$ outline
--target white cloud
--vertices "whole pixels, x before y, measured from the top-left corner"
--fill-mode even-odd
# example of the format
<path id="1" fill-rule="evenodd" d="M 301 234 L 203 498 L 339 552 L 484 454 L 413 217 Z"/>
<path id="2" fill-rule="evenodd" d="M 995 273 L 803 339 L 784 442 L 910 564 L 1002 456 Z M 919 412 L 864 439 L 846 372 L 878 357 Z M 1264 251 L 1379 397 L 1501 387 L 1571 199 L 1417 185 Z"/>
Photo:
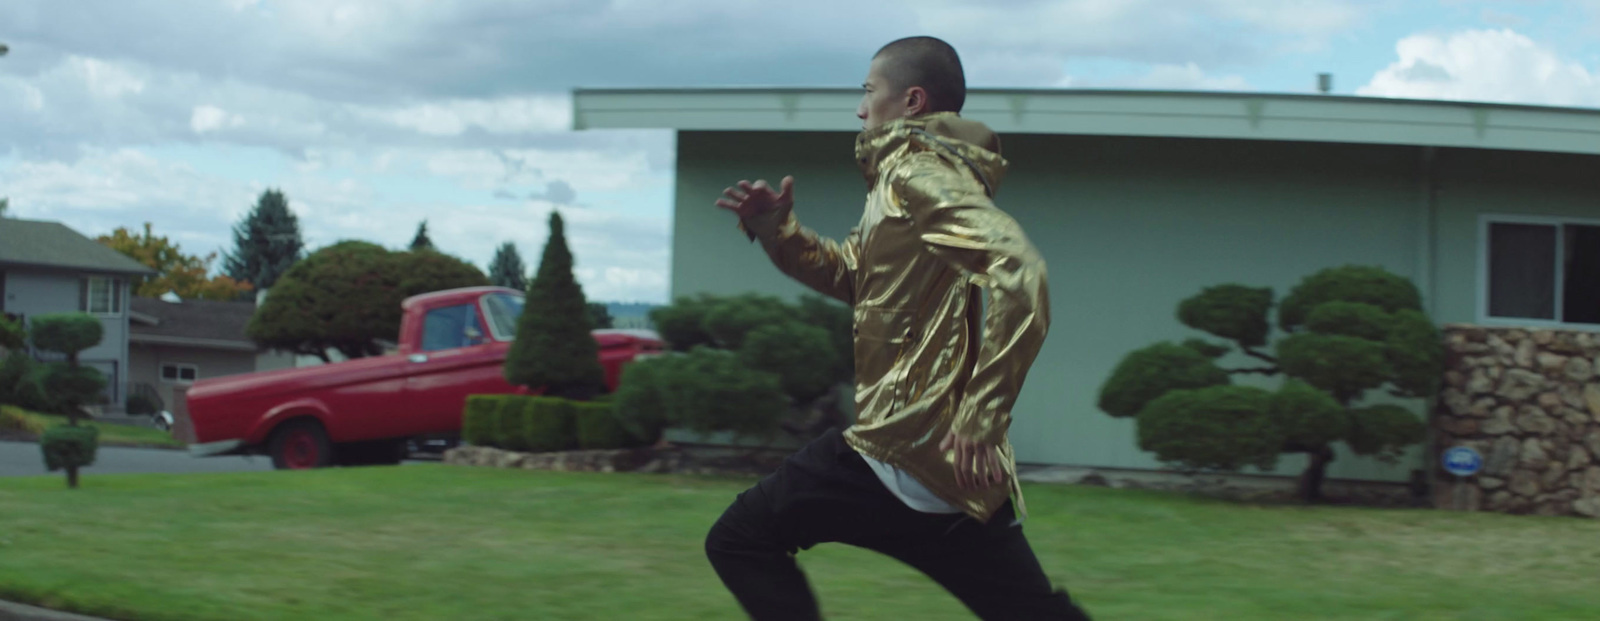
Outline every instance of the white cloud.
<path id="1" fill-rule="evenodd" d="M 570 98 L 563 96 L 501 98 L 487 101 L 458 99 L 389 109 L 366 107 L 355 107 L 359 114 L 431 136 L 459 136 L 473 127 L 495 134 L 561 131 L 571 127 Z"/>
<path id="2" fill-rule="evenodd" d="M 191 115 L 190 126 L 195 133 L 199 134 L 220 129 L 237 127 L 243 124 L 243 118 L 237 114 L 230 113 L 214 106 L 207 105 L 195 106 Z"/>
<path id="3" fill-rule="evenodd" d="M 113 99 L 128 94 L 137 94 L 144 90 L 145 82 L 125 67 L 93 58 L 73 56 L 66 60 L 68 69 L 80 77 L 88 91 L 96 97 Z"/>
<path id="4" fill-rule="evenodd" d="M 1573 106 L 1600 106 L 1600 72 L 1563 56 L 1553 49 L 1510 29 L 1463 31 L 1448 35 L 1418 34 L 1401 39 L 1396 45 L 1397 59 L 1356 91 L 1359 95 L 1512 103 L 1530 103 Z"/>

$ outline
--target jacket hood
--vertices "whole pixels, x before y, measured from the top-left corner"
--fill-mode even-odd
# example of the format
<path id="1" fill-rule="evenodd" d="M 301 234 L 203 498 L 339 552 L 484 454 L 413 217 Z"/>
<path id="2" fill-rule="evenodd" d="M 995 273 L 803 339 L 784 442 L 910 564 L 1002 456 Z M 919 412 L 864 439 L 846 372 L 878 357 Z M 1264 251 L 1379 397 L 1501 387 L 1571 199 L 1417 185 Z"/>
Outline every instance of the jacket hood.
<path id="1" fill-rule="evenodd" d="M 999 136 L 982 122 L 963 118 L 952 112 L 939 112 L 894 121 L 872 130 L 863 131 L 856 140 L 857 162 L 870 186 L 875 185 L 880 172 L 895 160 L 915 152 L 929 151 L 938 154 L 959 168 L 968 169 L 986 187 L 990 198 L 996 193 L 1009 165 L 1002 156 Z"/>

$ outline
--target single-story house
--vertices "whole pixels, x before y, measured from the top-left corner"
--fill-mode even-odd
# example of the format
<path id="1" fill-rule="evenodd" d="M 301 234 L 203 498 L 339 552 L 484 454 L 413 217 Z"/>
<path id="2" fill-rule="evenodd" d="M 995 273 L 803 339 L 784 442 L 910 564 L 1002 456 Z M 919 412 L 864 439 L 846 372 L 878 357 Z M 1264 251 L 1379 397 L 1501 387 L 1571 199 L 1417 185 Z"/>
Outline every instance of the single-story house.
<path id="1" fill-rule="evenodd" d="M 1197 92 L 978 89 L 970 91 L 963 116 L 983 121 L 1000 133 L 1010 168 L 996 202 L 1020 221 L 1048 262 L 1053 328 L 1019 400 L 1010 436 L 1022 463 L 1156 470 L 1162 465 L 1136 446 L 1135 421 L 1109 417 L 1096 407 L 1097 393 L 1115 364 L 1130 351 L 1158 341 L 1199 336 L 1176 321 L 1176 305 L 1207 286 L 1229 282 L 1272 287 L 1279 299 L 1308 274 L 1342 264 L 1378 265 L 1413 280 L 1435 322 L 1595 329 L 1600 319 L 1600 110 L 1321 95 Z M 676 194 L 672 220 L 671 295 L 757 293 L 794 296 L 804 289 L 778 272 L 713 202 L 738 179 L 796 177 L 797 216 L 825 236 L 843 238 L 860 218 L 866 187 L 852 157 L 859 89 L 604 89 L 574 91 L 574 125 L 577 130 L 659 129 L 676 131 Z M 1424 465 L 1420 446 L 1396 466 L 1341 453 L 1328 471 L 1332 478 L 1399 482 Z M 1294 475 L 1304 468 L 1304 456 L 1288 455 L 1271 474 Z M 1420 417 L 1429 404 L 1411 402 Z"/>
<path id="2" fill-rule="evenodd" d="M 254 301 L 184 300 L 170 294 L 159 298 L 134 297 L 131 302 L 129 378 L 132 383 L 131 393 L 151 399 L 159 407 L 166 407 L 173 402 L 173 387 L 190 384 L 199 379 L 294 367 L 293 355 L 261 349 L 246 336 L 246 327 L 257 306 Z"/>
<path id="3" fill-rule="evenodd" d="M 130 280 L 154 274 L 154 270 L 57 222 L 0 218 L 0 312 L 27 325 L 30 317 L 53 313 L 88 312 L 99 318 L 104 324 L 104 336 L 100 344 L 80 353 L 80 363 L 100 370 L 108 379 L 106 397 L 113 410 L 124 402 L 128 387 L 128 349 Z M 45 352 L 35 352 L 42 359 L 55 359 L 60 356 Z"/>

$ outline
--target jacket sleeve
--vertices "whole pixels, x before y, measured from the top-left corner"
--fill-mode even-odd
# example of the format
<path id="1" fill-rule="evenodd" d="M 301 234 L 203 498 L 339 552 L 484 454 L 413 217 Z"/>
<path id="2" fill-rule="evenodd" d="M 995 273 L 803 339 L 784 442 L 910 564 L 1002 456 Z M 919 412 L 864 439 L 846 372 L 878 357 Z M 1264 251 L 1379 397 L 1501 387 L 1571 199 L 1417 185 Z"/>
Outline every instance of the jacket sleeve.
<path id="1" fill-rule="evenodd" d="M 740 219 L 739 228 L 753 241 L 759 241 L 774 265 L 783 273 L 822 294 L 853 306 L 855 295 L 854 284 L 858 258 L 859 230 L 854 230 L 841 242 L 821 237 L 811 230 L 801 225 L 790 209 L 782 209 L 766 215 Z"/>
<path id="2" fill-rule="evenodd" d="M 1050 320 L 1046 264 L 1014 218 L 998 208 L 977 182 L 959 173 L 949 162 L 932 153 L 913 154 L 888 176 L 897 204 L 907 212 L 927 249 L 967 276 L 970 283 L 988 290 L 989 297 L 979 354 L 962 403 L 956 412 L 952 430 L 970 439 L 998 445 L 1010 426 L 1012 409 L 1029 370 L 1045 340 Z"/>

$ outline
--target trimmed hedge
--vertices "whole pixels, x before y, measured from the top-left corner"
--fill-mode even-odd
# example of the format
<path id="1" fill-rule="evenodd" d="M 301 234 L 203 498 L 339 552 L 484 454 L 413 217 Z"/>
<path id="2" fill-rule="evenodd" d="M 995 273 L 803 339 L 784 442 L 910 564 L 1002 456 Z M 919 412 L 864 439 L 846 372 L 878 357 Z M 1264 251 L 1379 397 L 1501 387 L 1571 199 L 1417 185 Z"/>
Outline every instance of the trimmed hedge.
<path id="1" fill-rule="evenodd" d="M 480 446 L 494 446 L 497 440 L 498 416 L 500 405 L 509 395 L 491 394 L 487 395 L 471 395 L 467 398 L 463 416 L 461 439 L 467 443 Z"/>
<path id="2" fill-rule="evenodd" d="M 523 452 L 549 452 L 579 449 L 592 450 L 632 448 L 643 444 L 621 424 L 615 412 L 615 405 L 607 400 L 578 402 L 556 397 L 495 394 L 469 396 L 463 415 L 462 440 L 470 444 Z"/>
<path id="3" fill-rule="evenodd" d="M 527 450 L 535 452 L 550 452 L 577 449 L 576 406 L 575 402 L 555 397 L 531 397 L 524 412 L 527 420 L 525 441 L 527 449 L 519 449 L 505 447 L 511 450 Z"/>
<path id="4" fill-rule="evenodd" d="M 588 402 L 573 404 L 577 423 L 577 437 L 580 448 L 587 450 L 630 448 L 637 445 L 635 439 L 622 425 L 617 418 L 613 404 Z"/>
<path id="5" fill-rule="evenodd" d="M 508 395 L 501 403 L 497 413 L 497 423 L 493 445 L 499 448 L 514 451 L 528 451 L 530 397 L 519 395 Z"/>

